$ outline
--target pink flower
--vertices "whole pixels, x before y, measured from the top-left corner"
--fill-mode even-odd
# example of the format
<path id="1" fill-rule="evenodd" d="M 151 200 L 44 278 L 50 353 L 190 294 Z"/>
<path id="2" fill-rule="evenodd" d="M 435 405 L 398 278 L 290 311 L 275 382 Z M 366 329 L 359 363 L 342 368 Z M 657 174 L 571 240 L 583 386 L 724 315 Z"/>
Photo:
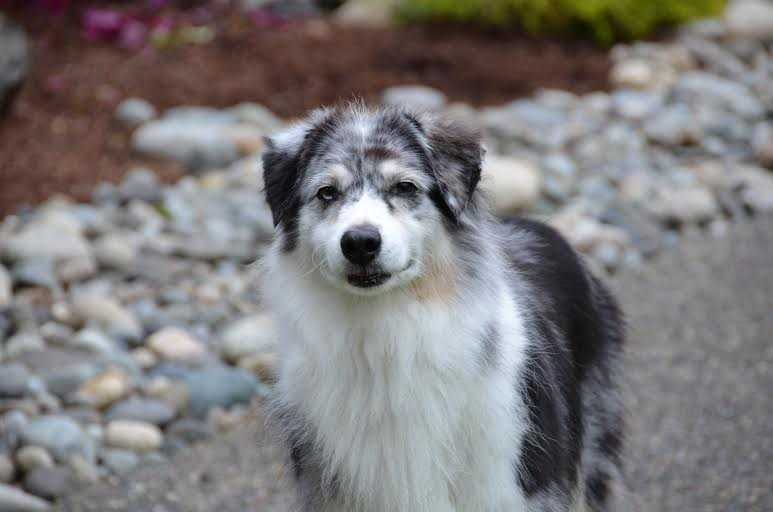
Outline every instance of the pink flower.
<path id="1" fill-rule="evenodd" d="M 104 9 L 98 9 L 92 8 L 86 10 L 83 16 L 84 35 L 90 40 L 95 41 L 113 41 L 117 39 L 121 33 L 126 22 L 125 16 L 120 12 Z"/>

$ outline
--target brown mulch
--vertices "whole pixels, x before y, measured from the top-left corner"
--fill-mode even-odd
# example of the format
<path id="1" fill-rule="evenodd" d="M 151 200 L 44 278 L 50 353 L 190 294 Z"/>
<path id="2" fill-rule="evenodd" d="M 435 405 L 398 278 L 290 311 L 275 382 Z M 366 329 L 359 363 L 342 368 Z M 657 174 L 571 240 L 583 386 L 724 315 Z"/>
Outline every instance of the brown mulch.
<path id="1" fill-rule="evenodd" d="M 262 103 L 284 117 L 298 116 L 311 107 L 357 96 L 374 101 L 386 86 L 419 82 L 443 90 L 450 98 L 478 105 L 499 104 L 542 88 L 558 88 L 582 93 L 606 88 L 609 63 L 606 51 L 582 42 L 563 42 L 532 38 L 519 34 L 487 33 L 452 27 L 374 29 L 337 27 L 323 20 L 302 21 L 281 29 L 258 29 L 243 17 L 232 16 L 217 20 L 217 37 L 209 44 L 162 51 L 130 52 L 117 47 L 85 41 L 75 15 L 52 20 L 30 10 L 11 13 L 30 33 L 35 63 L 11 114 L 0 122 L 0 216 L 60 192 L 83 200 L 100 180 L 117 181 L 133 165 L 145 163 L 130 153 L 129 133 L 112 121 L 116 104 L 126 97 L 143 97 L 161 109 L 182 104 L 224 107 L 247 101 Z M 172 164 L 154 161 L 151 166 L 165 181 L 178 177 L 183 170 Z"/>

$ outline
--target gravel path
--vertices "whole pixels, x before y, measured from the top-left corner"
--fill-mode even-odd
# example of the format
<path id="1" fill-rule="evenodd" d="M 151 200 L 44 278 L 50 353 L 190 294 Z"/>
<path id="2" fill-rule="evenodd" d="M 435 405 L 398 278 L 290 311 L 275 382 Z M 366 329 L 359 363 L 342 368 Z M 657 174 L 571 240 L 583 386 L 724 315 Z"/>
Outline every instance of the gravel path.
<path id="1" fill-rule="evenodd" d="M 630 426 L 626 506 L 619 508 L 649 511 L 764 511 L 773 509 L 773 475 L 768 464 L 773 456 L 773 397 L 773 346 L 770 342 L 773 325 L 773 221 L 760 219 L 736 227 L 723 239 L 696 238 L 641 269 L 628 271 L 612 282 L 628 312 L 631 330 L 627 373 Z M 286 488 L 278 477 L 282 472 L 276 449 L 267 439 L 258 414 L 248 426 L 214 442 L 189 449 L 168 463 L 144 468 L 127 480 L 94 487 L 63 501 L 59 510 L 71 512 L 145 511 L 150 512 L 203 511 L 233 512 L 286 510 Z"/>

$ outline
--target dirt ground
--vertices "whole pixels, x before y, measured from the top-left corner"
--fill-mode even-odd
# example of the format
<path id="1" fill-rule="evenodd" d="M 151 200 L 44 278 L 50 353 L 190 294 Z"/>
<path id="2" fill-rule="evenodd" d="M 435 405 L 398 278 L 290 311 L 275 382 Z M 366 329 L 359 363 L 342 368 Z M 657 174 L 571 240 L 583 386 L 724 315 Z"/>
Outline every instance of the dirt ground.
<path id="1" fill-rule="evenodd" d="M 421 83 L 444 90 L 450 98 L 478 105 L 504 103 L 542 88 L 557 88 L 578 92 L 606 89 L 609 63 L 606 51 L 586 43 L 537 39 L 518 34 L 486 33 L 454 27 L 371 29 L 336 26 L 319 18 L 272 29 L 258 28 L 244 16 L 232 14 L 214 20 L 217 37 L 210 44 L 159 51 L 134 52 L 84 39 L 76 11 L 54 18 L 32 10 L 8 11 L 30 33 L 33 61 L 30 75 L 10 115 L 0 122 L 0 216 L 60 192 L 86 199 L 97 181 L 117 181 L 131 166 L 143 163 L 130 153 L 129 133 L 113 122 L 114 107 L 125 97 L 143 97 L 161 109 L 181 104 L 223 107 L 246 101 L 263 103 L 283 117 L 296 116 L 313 107 L 357 96 L 376 101 L 383 88 L 398 84 Z M 152 166 L 165 181 L 180 176 L 181 168 L 157 161 Z"/>

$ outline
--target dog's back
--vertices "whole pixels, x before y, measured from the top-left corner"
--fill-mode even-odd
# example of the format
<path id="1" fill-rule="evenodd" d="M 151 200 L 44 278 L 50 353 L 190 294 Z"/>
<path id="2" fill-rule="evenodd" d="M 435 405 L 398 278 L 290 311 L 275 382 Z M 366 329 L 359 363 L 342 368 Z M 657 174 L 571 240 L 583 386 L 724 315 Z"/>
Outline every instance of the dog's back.
<path id="1" fill-rule="evenodd" d="M 515 274 L 514 289 L 529 304 L 525 309 L 527 330 L 532 341 L 522 383 L 529 410 L 530 429 L 523 441 L 520 465 L 520 480 L 524 490 L 537 503 L 544 502 L 545 506 L 535 510 L 565 510 L 569 502 L 582 496 L 591 511 L 604 511 L 615 479 L 619 477 L 620 454 L 623 432 L 623 408 L 617 382 L 623 339 L 623 323 L 615 301 L 600 281 L 587 270 L 575 252 L 557 232 L 542 223 L 521 219 L 511 219 L 504 224 L 507 252 Z"/>

